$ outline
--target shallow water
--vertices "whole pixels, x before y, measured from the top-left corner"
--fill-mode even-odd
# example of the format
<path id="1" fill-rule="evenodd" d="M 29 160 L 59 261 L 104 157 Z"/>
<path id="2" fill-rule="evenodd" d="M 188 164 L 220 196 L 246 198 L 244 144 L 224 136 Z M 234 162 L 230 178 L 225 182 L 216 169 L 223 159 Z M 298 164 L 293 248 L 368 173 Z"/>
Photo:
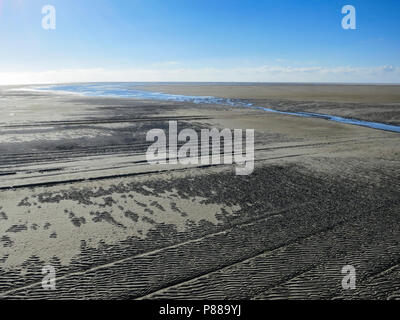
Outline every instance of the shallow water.
<path id="1" fill-rule="evenodd" d="M 349 118 L 324 114 L 304 112 L 289 112 L 281 111 L 270 108 L 261 107 L 238 99 L 231 99 L 208 96 L 192 96 L 169 94 L 158 92 L 153 92 L 136 89 L 132 87 L 138 85 L 134 83 L 97 83 L 95 84 L 52 85 L 32 88 L 35 90 L 81 94 L 87 96 L 110 97 L 119 97 L 168 101 L 187 102 L 199 104 L 212 104 L 225 105 L 239 107 L 245 107 L 263 110 L 269 112 L 305 117 L 318 118 L 336 122 L 367 127 L 375 129 L 400 133 L 400 126 L 390 125 L 382 123 L 372 122 Z"/>

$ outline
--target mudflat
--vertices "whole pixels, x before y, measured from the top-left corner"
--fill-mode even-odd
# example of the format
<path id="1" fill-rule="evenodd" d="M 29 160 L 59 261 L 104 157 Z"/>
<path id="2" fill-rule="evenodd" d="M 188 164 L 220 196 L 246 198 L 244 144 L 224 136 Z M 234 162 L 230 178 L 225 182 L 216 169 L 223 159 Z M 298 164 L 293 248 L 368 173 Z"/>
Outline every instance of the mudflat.
<path id="1" fill-rule="evenodd" d="M 370 103 L 374 102 L 381 103 L 399 103 L 400 99 L 400 85 L 396 85 L 392 84 L 388 85 L 372 85 L 362 84 L 358 85 L 350 84 L 301 84 L 295 83 L 291 84 L 269 83 L 250 84 L 242 83 L 176 83 L 154 84 L 149 83 L 139 87 L 146 88 L 152 91 L 161 91 L 167 93 L 187 95 L 207 96 L 208 95 L 227 98 L 248 99 L 282 99 L 305 100 L 343 102 L 361 102 Z"/>
<path id="2" fill-rule="evenodd" d="M 400 85 L 355 85 L 303 84 L 218 84 L 198 83 L 196 84 L 161 84 L 140 86 L 141 89 L 176 94 L 200 96 L 212 96 L 226 98 L 246 100 L 258 106 L 266 107 L 283 111 L 296 112 L 312 112 L 352 118 L 368 121 L 373 121 L 396 125 L 400 125 Z"/>
<path id="3" fill-rule="evenodd" d="M 245 299 L 314 298 L 377 299 L 400 298 L 400 237 L 400 137 L 397 133 L 309 118 L 272 113 L 246 108 L 182 102 L 93 97 L 11 90 L 0 88 L 0 109 L 2 113 L 0 130 L 0 298 L 59 299 L 160 299 Z M 213 96 L 244 100 L 288 110 L 316 111 L 394 124 L 399 124 L 400 93 L 397 86 L 285 86 L 209 84 L 141 85 L 141 89 L 178 94 Z M 155 166 L 146 162 L 146 133 L 153 128 L 167 129 L 170 120 L 177 120 L 179 129 L 236 128 L 255 130 L 255 171 L 249 176 L 236 176 L 233 165 L 198 166 L 182 164 Z M 52 265 L 56 271 L 56 289 L 48 291 L 42 288 L 42 267 Z M 356 290 L 344 290 L 342 268 L 347 265 L 354 266 L 357 276 Z"/>

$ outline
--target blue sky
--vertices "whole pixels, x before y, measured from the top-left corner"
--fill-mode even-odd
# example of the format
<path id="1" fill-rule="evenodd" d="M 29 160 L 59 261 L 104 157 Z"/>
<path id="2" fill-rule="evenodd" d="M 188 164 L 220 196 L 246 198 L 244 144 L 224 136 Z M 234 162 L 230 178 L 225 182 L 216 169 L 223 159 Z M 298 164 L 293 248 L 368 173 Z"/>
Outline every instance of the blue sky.
<path id="1" fill-rule="evenodd" d="M 358 82 L 400 82 L 400 0 L 350 0 L 346 1 L 322 0 L 163 0 L 0 0 L 0 83 L 85 81 L 309 81 Z M 356 8 L 357 30 L 344 30 L 341 25 L 343 5 L 351 4 Z M 56 30 L 44 30 L 41 25 L 42 17 L 41 8 L 48 4 L 56 7 Z"/>

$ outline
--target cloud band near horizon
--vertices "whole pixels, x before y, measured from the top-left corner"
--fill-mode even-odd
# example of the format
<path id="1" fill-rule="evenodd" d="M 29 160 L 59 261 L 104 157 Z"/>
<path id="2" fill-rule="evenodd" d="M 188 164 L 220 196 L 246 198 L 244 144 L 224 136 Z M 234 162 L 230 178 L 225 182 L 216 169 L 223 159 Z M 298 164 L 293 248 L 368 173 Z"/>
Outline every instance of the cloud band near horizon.
<path id="1" fill-rule="evenodd" d="M 327 68 L 329 67 L 303 67 L 281 66 L 259 66 L 261 67 L 233 68 L 228 69 L 218 68 L 136 68 L 123 70 L 99 68 L 77 69 L 65 69 L 34 72 L 0 72 L 0 85 L 43 84 L 49 84 L 75 82 L 318 82 L 351 83 L 385 83 L 400 84 L 400 66 L 354 67 L 346 66 Z"/>

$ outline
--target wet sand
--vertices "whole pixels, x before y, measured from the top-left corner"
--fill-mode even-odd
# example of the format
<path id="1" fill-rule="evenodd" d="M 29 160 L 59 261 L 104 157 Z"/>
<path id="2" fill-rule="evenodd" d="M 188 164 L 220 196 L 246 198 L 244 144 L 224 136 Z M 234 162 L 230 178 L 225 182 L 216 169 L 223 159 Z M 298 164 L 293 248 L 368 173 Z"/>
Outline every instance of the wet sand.
<path id="1" fill-rule="evenodd" d="M 289 85 L 277 84 L 245 84 L 241 85 L 223 84 L 163 84 L 161 85 L 145 85 L 138 88 L 147 90 L 174 94 L 208 96 L 246 100 L 258 106 L 270 108 L 282 111 L 295 112 L 308 112 L 332 115 L 362 120 L 396 125 L 400 125 L 400 85 L 332 85 L 310 84 L 293 84 Z"/>
<path id="2" fill-rule="evenodd" d="M 295 101 L 302 100 L 337 102 L 384 103 L 399 103 L 400 99 L 400 85 L 353 85 L 309 84 L 285 84 L 273 83 L 269 84 L 259 83 L 260 84 L 253 83 L 249 84 L 243 83 L 181 83 L 150 84 L 140 85 L 140 88 L 174 94 L 205 96 L 212 96 L 239 99 L 286 99 Z"/>
<path id="3" fill-rule="evenodd" d="M 0 298 L 24 299 L 155 299 L 162 298 L 185 299 L 275 299 L 286 298 L 309 299 L 377 299 L 400 298 L 399 236 L 400 226 L 400 138 L 399 134 L 315 119 L 268 113 L 258 110 L 222 106 L 112 98 L 101 98 L 43 93 L 6 91 L 0 90 L 0 108 L 2 112 L 0 148 Z M 201 166 L 168 165 L 160 167 L 147 164 L 144 155 L 148 145 L 145 140 L 146 131 L 155 128 L 166 129 L 171 119 L 177 119 L 179 128 L 252 128 L 256 130 L 256 168 L 251 176 L 236 176 L 231 165 Z M 276 101 L 289 108 L 312 108 L 399 123 L 399 92 L 390 87 L 354 88 L 324 87 L 318 96 L 291 87 L 275 89 L 274 94 L 260 90 L 260 86 L 228 86 L 162 85 L 145 88 L 171 93 L 239 98 L 267 104 Z M 352 264 L 357 270 L 357 290 L 343 290 L 341 268 Z M 43 265 L 53 265 L 57 271 L 56 291 L 42 290 Z"/>

